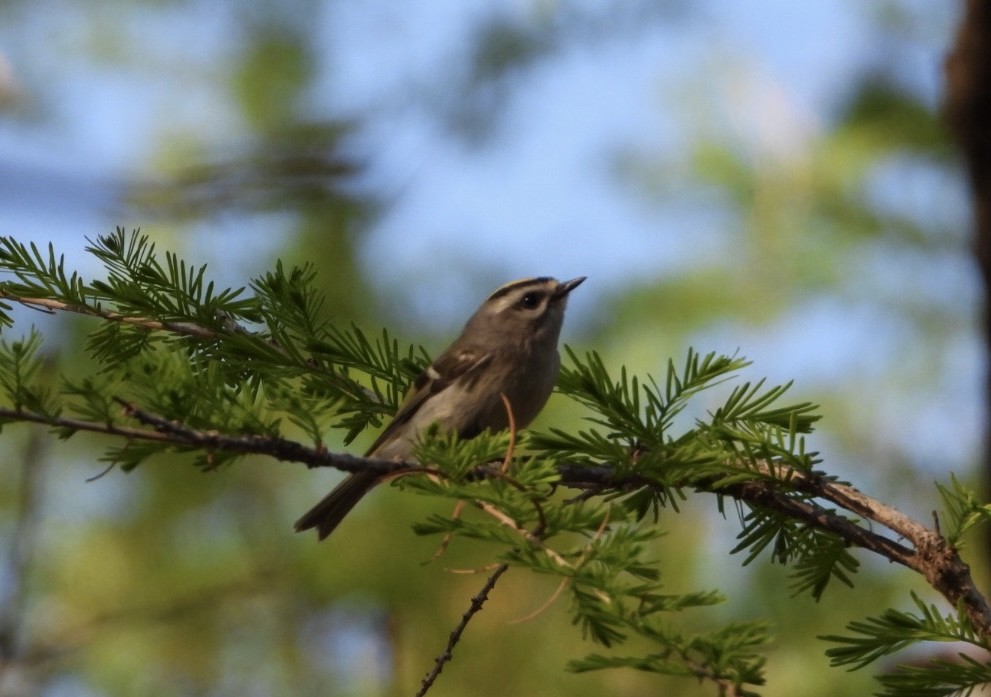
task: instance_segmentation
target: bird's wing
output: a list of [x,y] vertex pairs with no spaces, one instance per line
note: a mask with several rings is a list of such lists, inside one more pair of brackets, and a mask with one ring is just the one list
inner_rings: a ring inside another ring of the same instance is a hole
[[365,454],[370,455],[404,426],[427,400],[446,389],[460,378],[470,377],[490,362],[493,354],[478,347],[469,346],[443,352],[440,356],[417,377],[393,418]]

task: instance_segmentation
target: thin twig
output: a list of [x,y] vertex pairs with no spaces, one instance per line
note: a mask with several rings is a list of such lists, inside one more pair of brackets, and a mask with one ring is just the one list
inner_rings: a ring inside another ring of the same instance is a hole
[[508,621],[508,624],[519,624],[530,621],[540,615],[552,606],[571,582],[571,577],[563,577],[548,599],[537,608],[524,616]]
[[[454,537],[454,533],[448,530],[444,535],[438,547],[430,558],[426,563],[432,562],[438,559],[445,554]],[[452,512],[451,517],[452,521],[460,518],[461,514],[465,507],[465,500],[458,500]]]
[[[532,620],[548,609],[554,603],[564,590],[572,581],[573,576],[565,576],[548,599],[539,607],[535,610],[522,617],[508,622],[511,624],[517,624]],[[609,522],[608,510],[606,515],[593,536],[575,564],[571,565],[557,555],[563,564],[571,568],[581,568],[590,557],[593,550],[592,543],[600,538],[604,532]]]
[[510,516],[497,507],[487,502],[475,502],[480,509],[494,518],[500,523],[521,536],[530,544],[546,553],[549,558],[561,567],[572,569],[570,564],[554,550],[544,545],[540,532],[543,528],[539,524],[535,531],[528,530],[521,526]]
[[0,297],[44,312],[53,313],[57,311],[68,312],[96,317],[115,322],[129,324],[153,331],[167,331],[181,335],[207,339],[217,338],[219,334],[208,327],[191,322],[165,322],[144,317],[127,315],[82,304],[70,303],[50,298],[39,298],[21,297],[0,287]]
[[472,619],[482,608],[488,597],[489,592],[493,589],[501,576],[508,568],[508,564],[501,563],[489,577],[478,593],[472,598],[470,606],[463,614],[461,619],[449,636],[445,651],[435,658],[435,663],[432,669],[423,679],[415,697],[423,697],[433,684],[442,671],[445,664],[453,658],[453,650],[458,643],[467,626]]

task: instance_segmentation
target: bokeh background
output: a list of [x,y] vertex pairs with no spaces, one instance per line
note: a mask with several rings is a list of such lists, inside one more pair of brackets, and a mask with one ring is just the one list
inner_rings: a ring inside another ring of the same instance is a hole
[[[285,0],[281,2],[7,0],[0,4],[0,234],[54,246],[87,277],[101,272],[84,253],[85,238],[138,226],[159,245],[208,266],[216,282],[237,287],[282,260],[316,263],[333,317],[440,350],[492,287],[527,275],[589,276],[570,304],[564,340],[639,373],[658,373],[688,350],[738,352],[754,361],[746,377],[795,382],[793,398],[819,402],[825,417],[810,443],[824,453],[826,467],[923,521],[939,505],[932,481],[975,476],[984,425],[979,279],[968,248],[971,214],[959,157],[942,123],[943,64],[962,12],[958,2],[820,0],[741,3],[722,0],[498,1]],[[176,459],[87,481],[105,469],[96,438],[60,444],[35,429],[7,427],[0,445],[0,695],[409,695],[485,576],[451,574],[447,569],[481,569],[487,557],[455,546],[443,560],[426,565],[437,541],[415,538],[408,526],[427,509],[390,491],[378,492],[324,545],[291,533],[291,522],[335,482],[335,475],[257,459],[205,476]],[[834,587],[820,604],[790,595],[786,571],[762,561],[745,568],[732,556],[734,522],[718,516],[714,500],[700,500],[659,521],[670,532],[655,552],[671,590],[719,587],[729,596],[725,607],[683,618],[689,630],[731,619],[771,618],[781,638],[770,650],[768,695],[861,695],[872,689],[868,674],[829,670],[816,634],[838,633],[847,621],[907,601],[907,589],[926,590],[906,572],[865,560],[857,591]],[[711,694],[710,687],[621,672],[573,676],[563,663],[588,651],[560,603],[519,624],[554,591],[541,580],[508,574],[430,694],[436,695],[587,694]],[[86,322],[23,312],[12,336],[41,325],[54,360],[79,369]],[[534,427],[577,425],[580,411],[556,397]]]

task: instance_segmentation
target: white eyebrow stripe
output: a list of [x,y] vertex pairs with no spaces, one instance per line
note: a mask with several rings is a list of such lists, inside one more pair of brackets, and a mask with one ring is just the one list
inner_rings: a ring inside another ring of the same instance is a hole
[[527,288],[542,289],[547,289],[550,282],[555,280],[551,277],[544,276],[517,280],[507,283],[497,289],[489,296],[489,300],[493,300],[501,296],[507,295],[515,291]]

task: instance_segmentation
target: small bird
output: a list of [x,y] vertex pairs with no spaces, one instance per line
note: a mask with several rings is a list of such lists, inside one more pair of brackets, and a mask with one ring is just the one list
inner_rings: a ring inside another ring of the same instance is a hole
[[[434,423],[464,439],[475,437],[484,430],[499,431],[508,428],[507,411],[500,394],[508,398],[517,429],[526,427],[544,406],[554,387],[560,367],[560,358],[557,346],[569,293],[584,281],[585,276],[562,282],[549,277],[538,277],[511,282],[495,290],[469,319],[458,338],[417,377],[394,417],[367,452],[365,456],[402,461],[409,459],[418,434]],[[379,482],[380,476],[371,472],[358,472],[350,475],[294,524],[296,532],[316,528],[320,540],[327,537],[367,492]]]

